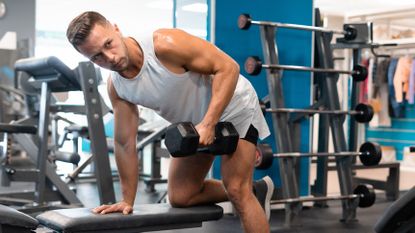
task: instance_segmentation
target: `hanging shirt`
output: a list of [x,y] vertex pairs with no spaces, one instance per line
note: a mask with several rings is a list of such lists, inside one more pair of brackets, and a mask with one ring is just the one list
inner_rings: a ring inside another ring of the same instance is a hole
[[389,113],[391,117],[405,117],[405,111],[404,104],[401,104],[396,101],[395,96],[394,79],[396,68],[398,62],[398,58],[392,58],[389,65],[388,70],[388,76],[389,96],[389,105],[390,103]]
[[399,103],[403,102],[403,93],[407,93],[408,89],[409,79],[409,75],[411,70],[412,62],[412,58],[406,56],[404,57],[399,58],[394,77],[393,84],[394,84],[396,101]]
[[412,60],[411,70],[409,78],[409,85],[408,92],[406,96],[406,100],[407,99],[409,104],[414,104],[414,100],[415,86],[415,59]]

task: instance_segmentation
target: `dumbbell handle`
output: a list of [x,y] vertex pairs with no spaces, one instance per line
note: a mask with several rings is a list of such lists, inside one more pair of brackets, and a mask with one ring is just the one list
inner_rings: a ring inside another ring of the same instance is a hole
[[286,65],[266,64],[262,64],[263,69],[264,68],[273,69],[289,70],[304,71],[308,71],[326,73],[332,73],[351,74],[356,74],[359,72],[355,70],[341,70],[325,68],[318,68],[302,66],[290,65]]
[[276,113],[280,112],[293,113],[312,113],[331,114],[353,114],[351,115],[360,114],[364,114],[364,112],[362,111],[351,110],[347,111],[343,110],[329,110],[309,109],[304,109],[284,108],[278,108],[274,109],[270,108],[269,109],[265,109],[266,112],[272,112]]
[[336,200],[340,200],[351,199],[359,198],[363,195],[353,194],[349,194],[351,195],[332,196],[328,196],[318,197],[310,196],[304,197],[292,198],[276,200],[272,200],[271,203],[272,204],[282,204],[286,203],[303,202],[322,201]]
[[336,152],[332,153],[326,152],[308,153],[294,152],[288,152],[286,153],[279,153],[273,154],[273,157],[279,158],[283,158],[302,157],[318,157],[337,156],[353,156],[370,155],[369,152]]
[[304,25],[291,24],[274,22],[268,21],[259,21],[251,20],[250,18],[250,23],[253,24],[270,26],[274,27],[285,28],[296,29],[300,30],[315,31],[332,33],[339,34],[344,34],[348,33],[346,31],[329,29],[320,27]]
[[204,146],[197,149],[198,154],[199,153],[204,153],[211,154],[209,147],[210,146]]

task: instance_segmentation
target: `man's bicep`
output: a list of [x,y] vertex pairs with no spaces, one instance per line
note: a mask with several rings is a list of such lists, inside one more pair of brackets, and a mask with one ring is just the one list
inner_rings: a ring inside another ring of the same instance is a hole
[[117,143],[123,144],[135,142],[135,138],[137,134],[138,129],[139,113],[137,106],[124,100],[118,99],[113,101],[114,123],[114,134],[115,132],[114,138]]

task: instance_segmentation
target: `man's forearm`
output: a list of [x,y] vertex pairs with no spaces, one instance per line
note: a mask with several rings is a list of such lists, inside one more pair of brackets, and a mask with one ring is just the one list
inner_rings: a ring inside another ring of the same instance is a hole
[[123,201],[133,206],[135,200],[138,183],[138,157],[135,150],[129,149],[125,149],[120,146],[118,146],[122,148],[115,148],[116,154],[116,160],[119,173],[121,186],[122,190]]
[[212,95],[210,103],[206,114],[202,122],[204,124],[207,126],[214,126],[219,120],[224,110],[231,100],[235,90],[237,83],[239,75],[239,70],[235,68],[228,72],[217,73],[213,78],[212,87]]

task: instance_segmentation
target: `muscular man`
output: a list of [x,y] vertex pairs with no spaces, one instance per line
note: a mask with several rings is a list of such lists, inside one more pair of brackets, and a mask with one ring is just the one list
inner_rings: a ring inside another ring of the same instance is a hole
[[85,12],[72,20],[67,30],[68,39],[75,49],[99,66],[113,71],[108,81],[108,91],[114,112],[115,144],[115,155],[121,182],[123,199],[118,203],[110,205],[103,205],[94,209],[96,213],[122,212],[126,214],[130,213],[135,200],[138,181],[138,162],[136,148],[136,139],[139,115],[137,104],[153,109],[170,122],[192,121],[200,135],[200,145],[210,145],[214,139],[214,129],[217,122],[222,121],[232,122],[240,135],[236,151],[232,154],[222,156],[221,168],[222,180],[205,179],[214,159],[214,155],[200,154],[183,158],[172,158],[169,169],[168,182],[168,196],[170,204],[175,207],[184,207],[201,204],[215,203],[230,200],[239,215],[245,232],[258,233],[270,231],[267,219],[269,215],[269,200],[273,191],[272,181],[267,177],[256,183],[256,197],[253,192],[253,175],[256,145],[258,137],[262,139],[269,135],[269,130],[261,111],[255,91],[249,81],[239,74],[239,66],[233,59],[212,44],[178,29],[160,29],[142,36],[134,37],[124,37],[116,24],[112,24],[98,12]]

